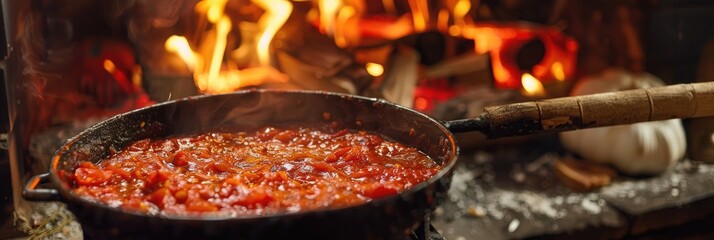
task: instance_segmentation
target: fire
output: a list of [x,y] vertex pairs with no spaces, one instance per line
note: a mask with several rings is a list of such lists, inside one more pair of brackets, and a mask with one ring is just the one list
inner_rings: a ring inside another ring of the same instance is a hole
[[[386,15],[398,15],[401,7],[408,6],[409,13],[399,15],[396,19],[392,16],[383,17],[362,17],[367,1],[361,0],[313,0],[315,4],[310,14],[313,23],[319,26],[322,31],[333,37],[336,45],[343,48],[358,47],[359,38],[371,39],[392,40],[412,34],[429,30],[432,26],[442,33],[453,36],[473,40],[476,54],[489,55],[496,88],[503,89],[517,89],[522,86],[520,76],[526,72],[543,83],[554,81],[566,81],[573,78],[576,65],[578,45],[577,41],[565,35],[557,28],[533,24],[486,22],[478,22],[472,16],[478,11],[479,1],[465,0],[454,0],[442,1],[437,5],[427,0],[410,0],[399,2],[392,0],[382,0],[381,3]],[[521,69],[516,60],[516,56],[525,44],[536,40],[543,43],[546,53],[540,62],[528,69]],[[357,35],[348,35],[352,31],[358,31]],[[432,18],[430,11],[435,11]],[[319,11],[319,22],[316,18]]]
[[[557,29],[546,27],[532,27],[516,25],[499,25],[484,23],[466,23],[459,33],[462,37],[474,40],[474,51],[478,54],[489,54],[491,58],[492,69],[497,88],[503,88],[516,89],[520,87],[518,76],[522,76],[523,72],[528,72],[531,76],[544,82],[548,82],[552,80],[564,81],[572,77],[575,71],[576,53],[578,46],[575,40],[561,34]],[[541,62],[529,69],[519,69],[514,60],[514,51],[518,51],[521,46],[532,39],[539,39],[544,43],[547,52]]]
[[319,0],[318,3],[320,26],[323,32],[327,33],[328,35],[332,36],[334,31],[335,25],[335,20],[338,12],[340,8],[343,4],[341,0]]
[[[255,0],[251,2],[265,11],[258,20],[257,25],[258,32],[254,41],[244,39],[239,47],[226,57],[228,38],[235,22],[224,11],[228,0],[202,0],[195,5],[195,10],[199,15],[204,16],[208,22],[212,24],[212,28],[204,32],[203,42],[196,45],[210,48],[205,51],[200,51],[203,55],[191,47],[186,37],[175,35],[168,38],[165,42],[165,50],[177,54],[184,62],[193,75],[195,83],[200,92],[211,93],[229,92],[245,86],[258,85],[266,81],[287,81],[286,77],[270,66],[269,46],[274,36],[290,15],[292,11],[292,4],[285,0]],[[248,54],[235,54],[244,53],[246,49],[254,49],[259,66],[250,66],[242,70],[237,69],[236,59],[230,58],[235,55],[248,56]]]
[[408,0],[408,3],[411,10],[413,21],[415,31],[421,32],[427,30],[430,19],[430,14],[429,12],[427,0]]
[[224,16],[223,11],[228,0],[204,0],[196,4],[195,9],[198,12],[204,13],[210,22],[215,23],[223,16]]
[[178,54],[186,64],[189,70],[193,71],[195,67],[197,59],[201,56],[197,56],[192,50],[186,38],[182,36],[173,35],[166,40],[165,45],[165,49],[171,52]]
[[442,32],[448,32],[449,26],[449,19],[450,15],[447,9],[441,9],[438,14],[437,17],[437,29]]
[[500,84],[507,84],[509,79],[511,79],[511,75],[508,69],[504,68],[501,59],[501,55],[499,54],[493,54],[491,59],[493,67],[492,69],[496,82]]
[[340,47],[345,48],[358,42],[361,36],[359,24],[359,20],[364,11],[365,5],[364,1],[358,0],[317,0],[317,9],[312,9],[310,15],[315,19],[315,14],[319,14],[319,27],[322,32],[329,36],[333,37],[336,45]]
[[397,13],[396,7],[394,1],[392,0],[382,0],[382,4],[386,12],[392,15],[396,15]]
[[500,29],[491,27],[481,26],[466,26],[462,34],[465,38],[474,40],[475,49],[476,53],[480,54],[484,54],[495,50],[499,50],[503,44],[502,39],[505,35],[514,34],[507,29]]
[[414,101],[414,108],[420,111],[424,111],[428,109],[429,107],[429,100],[423,97],[416,97]]
[[532,75],[528,73],[524,73],[521,78],[521,83],[523,87],[524,93],[524,95],[529,96],[544,96],[545,94],[544,88],[541,82]]
[[370,62],[365,65],[365,66],[368,73],[372,76],[376,77],[381,76],[384,72],[384,68],[381,64]]
[[[233,89],[227,88],[210,89],[209,87],[217,85],[210,85],[210,81],[224,82],[219,79],[220,71],[221,66],[226,47],[227,35],[229,34],[231,26],[232,25],[229,18],[224,16],[217,21],[216,26],[216,34],[214,46],[212,56],[208,70],[208,75],[199,75],[197,81],[199,81],[198,85],[200,90],[223,92],[230,91]],[[202,89],[201,86],[205,86]],[[209,21],[211,19],[209,16]]]
[[471,3],[470,0],[460,0],[455,4],[453,12],[455,24],[460,25],[465,25],[465,19],[464,21],[466,14],[470,11],[471,7]]
[[[341,8],[337,16],[337,21],[338,25],[343,26],[348,25],[348,21],[357,14],[357,10],[351,6],[346,6]],[[347,36],[349,35],[347,32],[349,28],[347,27],[342,27],[334,30],[335,34],[334,38],[336,45],[343,48],[349,46],[349,41]]]
[[559,61],[555,61],[551,66],[551,70],[554,77],[556,79],[559,81],[564,81],[565,79],[565,72],[563,64]]
[[273,38],[282,25],[286,22],[292,11],[293,7],[290,2],[283,0],[254,0],[253,2],[267,11],[261,17],[258,23],[264,30],[262,34],[259,35],[257,47],[259,62],[263,65],[269,65],[270,63],[269,46]]

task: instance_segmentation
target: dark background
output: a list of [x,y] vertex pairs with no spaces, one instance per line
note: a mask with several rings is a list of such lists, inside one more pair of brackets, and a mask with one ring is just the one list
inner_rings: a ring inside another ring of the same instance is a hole
[[[11,237],[15,237],[20,236],[13,226],[13,218],[12,193],[8,152],[4,149],[0,149],[0,239],[5,239]],[[7,98],[4,71],[0,70],[0,134],[8,133],[9,127],[9,120],[7,108]],[[5,33],[4,28],[4,19],[0,17],[0,26],[3,26],[3,30],[0,33],[0,56],[4,59],[7,54]],[[0,145],[6,144],[5,143],[1,143]]]

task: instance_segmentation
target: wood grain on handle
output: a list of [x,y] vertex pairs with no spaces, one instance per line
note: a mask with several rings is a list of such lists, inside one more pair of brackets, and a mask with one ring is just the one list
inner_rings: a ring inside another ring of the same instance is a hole
[[518,103],[485,108],[482,118],[487,119],[491,127],[487,135],[491,137],[496,137],[527,134],[537,132],[556,132],[575,129],[617,125],[676,118],[689,118],[707,116],[714,116],[714,81],[704,83],[683,84],[652,88],[561,98],[532,102]]

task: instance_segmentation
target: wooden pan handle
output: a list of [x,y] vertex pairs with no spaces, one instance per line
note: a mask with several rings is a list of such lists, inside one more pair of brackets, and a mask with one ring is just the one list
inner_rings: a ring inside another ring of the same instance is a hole
[[575,129],[617,125],[677,118],[688,118],[708,116],[714,116],[714,82],[682,84],[661,87],[560,98],[531,102],[518,103],[485,108],[481,118],[485,118],[490,126],[486,134],[490,137],[497,137],[528,134],[538,132],[557,132]]

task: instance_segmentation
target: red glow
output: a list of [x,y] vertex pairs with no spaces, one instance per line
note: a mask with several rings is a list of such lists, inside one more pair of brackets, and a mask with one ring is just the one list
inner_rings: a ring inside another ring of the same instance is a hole
[[416,97],[414,101],[414,108],[419,111],[424,111],[428,109],[430,107],[429,100],[423,97]]
[[432,111],[434,107],[443,102],[453,98],[457,94],[455,90],[450,86],[447,79],[426,79],[417,86],[414,92],[414,109],[415,109],[421,112],[428,113]]
[[[530,71],[533,76],[544,83],[554,81],[573,80],[578,48],[578,43],[570,37],[563,35],[558,29],[546,27],[497,24],[478,24],[464,29],[464,37],[473,39],[476,53],[484,53],[489,52],[491,57],[492,69],[496,87],[504,89],[517,89],[522,87],[520,76]],[[517,67],[516,56],[521,47],[533,39],[539,39],[544,43],[546,51],[541,62],[529,70],[523,71]]]
[[495,49],[491,52],[492,60],[491,58],[492,64],[492,68],[495,81],[496,79],[497,86],[505,86],[509,88],[516,88],[519,86],[512,81],[511,82],[511,74],[508,67],[504,65],[501,60],[500,49]]

